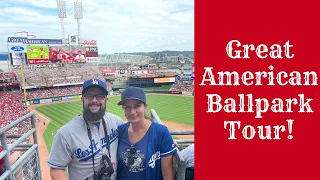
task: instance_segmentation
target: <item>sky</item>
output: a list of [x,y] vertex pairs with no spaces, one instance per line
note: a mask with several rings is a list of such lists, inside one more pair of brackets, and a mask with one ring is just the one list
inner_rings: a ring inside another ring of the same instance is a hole
[[[83,7],[83,18],[81,21],[81,38],[88,40],[97,40],[99,50],[99,54],[106,53],[139,52],[143,52],[169,50],[175,50],[179,51],[188,50],[194,51],[194,0],[81,0]],[[57,4],[56,0],[0,0],[0,52],[7,52],[7,37],[22,36],[15,32],[25,31],[36,36],[36,38],[51,39],[61,38],[60,20],[57,14]],[[69,35],[77,35],[77,22],[74,16],[74,3],[76,0],[66,0],[67,16],[64,20],[65,38]]]

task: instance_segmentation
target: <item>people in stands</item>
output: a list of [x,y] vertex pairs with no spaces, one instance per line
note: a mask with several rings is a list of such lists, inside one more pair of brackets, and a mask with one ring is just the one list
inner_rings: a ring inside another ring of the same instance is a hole
[[186,162],[186,171],[185,180],[194,180],[194,144],[190,144],[189,146],[181,151],[181,154]]
[[[20,156],[20,152],[16,151],[14,151],[9,157],[10,165],[13,165]],[[4,166],[5,162],[4,158],[2,159],[0,159],[0,175],[1,175],[5,172],[5,168]],[[0,146],[0,152],[2,152],[2,148]]]

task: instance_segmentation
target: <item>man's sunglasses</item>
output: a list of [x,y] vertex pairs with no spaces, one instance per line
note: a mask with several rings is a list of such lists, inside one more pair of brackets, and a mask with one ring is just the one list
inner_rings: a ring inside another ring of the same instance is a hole
[[128,161],[128,165],[130,166],[134,164],[135,160],[134,154],[135,155],[137,151],[137,149],[132,145],[130,148],[129,152]]
[[94,97],[98,100],[104,100],[106,97],[106,95],[102,94],[92,95],[94,94],[85,94],[84,97],[89,100],[93,100],[94,98]]

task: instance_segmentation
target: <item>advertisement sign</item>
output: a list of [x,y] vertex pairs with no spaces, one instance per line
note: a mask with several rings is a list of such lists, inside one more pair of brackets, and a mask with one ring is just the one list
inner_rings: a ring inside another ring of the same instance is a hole
[[86,57],[98,57],[98,47],[87,47],[85,48],[86,52]]
[[115,68],[99,68],[99,71],[103,74],[115,74],[116,72]]
[[182,95],[191,96],[193,96],[193,92],[186,91],[182,91]]
[[72,96],[68,96],[66,97],[62,97],[62,100],[72,100],[74,98]]
[[52,101],[52,99],[40,99],[40,104],[49,103],[53,102]]
[[62,39],[29,39],[26,37],[8,37],[8,38],[7,42],[10,43],[14,43],[31,44],[62,44]]
[[40,102],[37,98],[36,100],[33,100],[33,104],[40,104]]
[[48,50],[48,46],[28,46],[26,47],[27,53],[27,57],[29,65],[30,64],[45,64],[49,63],[49,57]]
[[82,95],[75,95],[74,94],[73,99],[81,99]]
[[175,77],[172,77],[168,78],[154,78],[154,83],[164,83],[175,82]]
[[49,46],[49,59],[50,63],[86,63],[87,59],[86,57],[85,48],[80,46],[72,46],[68,47],[62,46]]
[[83,43],[84,46],[97,46],[97,40],[84,40]]
[[19,82],[11,82],[9,83],[0,83],[0,87],[4,87],[11,86],[19,85]]
[[181,78],[182,77],[178,76],[176,77],[179,82],[181,79]]
[[27,64],[26,57],[26,49],[25,45],[8,45],[8,47],[10,55],[11,61],[11,65],[20,65],[20,62],[22,62],[22,65],[26,65]]
[[87,57],[86,60],[87,63],[95,63],[99,62],[99,58],[97,57]]
[[56,97],[52,98],[52,100],[53,102],[60,101],[63,99],[60,97]]

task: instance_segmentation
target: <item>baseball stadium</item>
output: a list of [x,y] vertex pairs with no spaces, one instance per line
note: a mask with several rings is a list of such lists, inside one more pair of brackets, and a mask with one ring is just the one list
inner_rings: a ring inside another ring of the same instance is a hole
[[[177,180],[184,180],[186,165],[179,151],[194,143],[194,64],[193,51],[187,55],[175,50],[169,55],[165,53],[158,52],[154,55],[130,53],[100,54],[98,40],[84,39],[85,35],[80,36],[78,29],[78,34],[65,37],[63,33],[60,39],[49,38],[39,39],[25,31],[15,33],[20,35],[7,38],[8,51],[0,53],[0,65],[8,67],[6,71],[0,71],[0,121],[1,127],[0,132],[1,138],[0,155],[1,169],[0,179],[21,180],[50,180],[50,168],[47,163],[53,140],[57,131],[74,117],[83,113],[83,106],[81,101],[83,84],[85,80],[97,78],[105,82],[108,93],[106,111],[118,116],[126,123],[122,107],[117,105],[120,100],[122,92],[129,86],[141,87],[146,93],[148,106],[147,113],[151,120],[165,125],[169,130],[173,138],[179,145],[178,151],[174,155]],[[58,16],[63,19],[66,10],[63,4],[58,4]],[[82,4],[77,1],[75,8],[82,8]],[[78,13],[78,19],[82,19],[82,9]]]
[[[82,113],[81,95],[82,83],[87,79],[94,78],[98,78],[107,82],[107,88],[109,92],[107,107],[107,112],[117,115],[126,121],[122,110],[117,104],[120,99],[120,94],[127,86],[137,86],[142,87],[147,94],[147,99],[149,107],[147,113],[152,116],[152,109],[164,125],[168,127],[171,132],[179,132],[172,137],[179,142],[182,148],[189,143],[193,142],[194,109],[193,86],[193,79],[188,75],[182,73],[182,69],[175,66],[178,62],[172,62],[173,68],[167,63],[167,67],[160,67],[154,61],[152,64],[150,58],[148,63],[144,63],[144,60],[151,57],[142,57],[141,63],[136,62],[127,66],[110,63],[109,68],[103,65],[104,61],[102,56],[99,60],[100,64],[87,63],[27,64],[22,66],[18,66],[11,64],[11,72],[3,73],[0,74],[1,99],[0,104],[1,130],[2,140],[2,149],[5,149],[4,143],[9,151],[11,146],[15,145],[17,146],[11,149],[11,153],[15,151],[19,152],[19,167],[15,165],[15,169],[23,169],[23,176],[27,179],[50,179],[50,174],[47,162],[52,143],[53,138],[57,130],[77,115]],[[7,177],[11,174],[13,179],[18,179],[22,172],[12,170]],[[116,60],[130,56],[114,55]],[[12,57],[11,53],[7,53],[7,57],[12,61]],[[187,66],[193,67],[191,61]],[[22,142],[15,144],[18,140]],[[25,158],[20,158],[25,154]],[[183,133],[184,131],[192,133]],[[32,149],[29,154],[26,153]],[[34,128],[35,132],[31,133]],[[29,134],[28,138],[25,134]],[[37,139],[37,142],[32,140]]]

